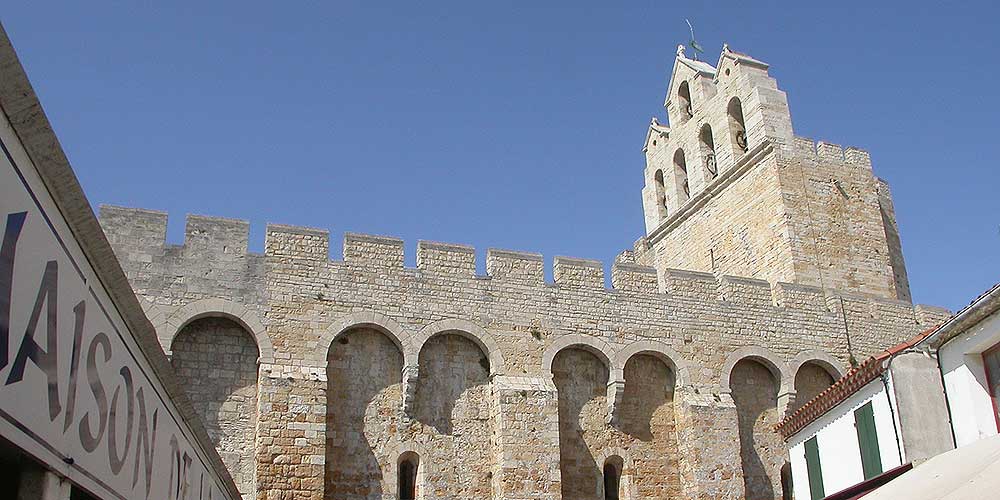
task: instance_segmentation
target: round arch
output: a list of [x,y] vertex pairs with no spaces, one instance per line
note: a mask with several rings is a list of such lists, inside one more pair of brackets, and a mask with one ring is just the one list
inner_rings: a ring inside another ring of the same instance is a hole
[[793,391],[792,383],[793,379],[786,363],[769,350],[755,346],[748,346],[736,350],[727,357],[720,374],[720,387],[723,393],[731,393],[730,378],[733,369],[738,362],[747,359],[759,362],[771,372],[779,386],[779,395]]
[[175,332],[170,332],[167,326],[167,321],[169,317],[168,311],[164,308],[154,303],[141,295],[136,296],[144,313],[152,325],[157,336],[157,340],[164,352],[169,356],[171,352],[171,347],[170,343]]
[[166,354],[171,355],[173,342],[180,331],[187,325],[196,320],[209,317],[219,317],[229,319],[237,323],[252,335],[258,348],[259,354],[258,364],[274,364],[273,344],[257,314],[245,305],[218,298],[209,298],[192,302],[180,308],[168,316],[159,316],[163,320],[158,324],[154,324],[160,342]]
[[690,380],[690,371],[687,363],[682,356],[663,342],[655,340],[642,340],[628,345],[615,354],[615,364],[623,369],[631,358],[636,355],[650,355],[663,361],[674,373],[676,386],[680,387],[688,384]]
[[631,471],[633,466],[633,461],[631,455],[628,450],[615,446],[610,446],[608,447],[603,447],[594,457],[597,464],[602,467],[609,459],[616,458],[620,459],[624,467],[622,472],[627,471]]
[[443,319],[430,324],[424,327],[412,337],[407,350],[404,351],[404,358],[406,366],[414,366],[418,365],[419,354],[428,340],[435,336],[443,334],[453,334],[461,336],[475,343],[489,359],[491,376],[506,373],[505,361],[501,351],[494,337],[479,325],[463,319]]
[[553,361],[555,357],[561,350],[572,347],[584,349],[601,359],[609,369],[609,380],[623,380],[623,366],[617,365],[616,351],[606,342],[596,337],[580,334],[569,334],[560,337],[548,346],[543,353],[542,366],[544,373],[551,374]]
[[791,375],[797,375],[800,368],[807,363],[813,363],[822,368],[835,380],[841,378],[846,372],[844,366],[839,360],[829,353],[821,350],[811,350],[801,352],[789,362],[789,367]]
[[368,327],[379,331],[392,341],[404,356],[404,367],[406,362],[405,355],[409,343],[404,328],[398,323],[385,315],[372,311],[362,311],[348,314],[335,321],[325,330],[321,334],[318,347],[313,354],[316,366],[325,366],[327,362],[327,357],[333,342],[341,335],[351,329],[361,327]]

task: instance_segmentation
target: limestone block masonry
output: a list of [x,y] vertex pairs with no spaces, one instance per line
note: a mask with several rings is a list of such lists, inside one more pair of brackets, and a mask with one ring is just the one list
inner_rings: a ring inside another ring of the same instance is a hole
[[[634,251],[624,252],[610,268],[612,288],[606,288],[602,262],[560,257],[553,261],[554,283],[545,282],[541,254],[489,249],[485,275],[476,275],[476,251],[469,246],[420,241],[414,269],[405,266],[401,239],[348,233],[343,237],[343,260],[331,260],[326,230],[268,224],[263,254],[248,252],[248,222],[189,215],[183,245],[166,244],[167,213],[104,205],[100,215],[103,228],[181,378],[189,379],[192,398],[246,498],[265,500],[426,499],[603,500],[606,487],[618,487],[620,498],[782,499],[785,449],[771,427],[796,400],[796,386],[811,395],[858,360],[944,320],[948,311],[909,303],[904,272],[893,271],[901,255],[887,188],[871,175],[867,155],[794,140],[784,98],[754,59],[725,50],[719,70],[740,82],[743,117],[730,124],[724,110],[715,122],[718,177],[675,179],[678,190],[665,198],[651,173],[644,194],[649,232]],[[695,121],[710,93],[725,103],[726,84],[715,84],[715,67],[692,63],[680,54],[677,63],[690,72],[684,97],[672,81],[667,105],[672,121],[691,104]],[[646,143],[689,140],[656,123]],[[728,144],[733,130],[750,137]]]

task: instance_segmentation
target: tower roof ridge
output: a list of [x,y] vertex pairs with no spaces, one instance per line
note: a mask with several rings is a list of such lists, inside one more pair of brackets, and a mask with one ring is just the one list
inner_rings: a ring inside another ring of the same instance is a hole
[[744,53],[732,50],[728,44],[724,44],[719,60],[716,67],[721,67],[723,61],[727,56],[737,61],[745,62],[765,68],[769,68],[769,64]]
[[678,55],[677,60],[699,73],[705,73],[710,76],[714,76],[717,68],[705,62],[696,60],[690,59],[682,55]]

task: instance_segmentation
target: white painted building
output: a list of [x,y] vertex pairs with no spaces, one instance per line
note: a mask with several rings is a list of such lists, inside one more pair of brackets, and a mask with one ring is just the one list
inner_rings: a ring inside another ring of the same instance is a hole
[[996,399],[1000,391],[1000,284],[982,295],[942,326],[928,339],[937,349],[956,445],[962,447],[987,437],[997,435],[1000,419]]
[[943,396],[934,359],[918,349],[929,332],[877,355],[853,369],[818,396],[785,418],[777,427],[788,442],[794,499],[851,498],[857,493],[871,490],[908,470],[910,464],[921,461],[952,448]]
[[[822,481],[824,497],[826,492],[836,492],[866,480],[862,457],[862,444],[858,434],[858,414],[870,408],[873,414],[874,432],[876,439],[878,468],[875,475],[902,465],[892,409],[891,392],[886,391],[880,377],[865,386],[831,411],[825,418],[813,422],[788,441],[795,498],[814,498],[811,491],[817,480]],[[807,446],[816,448],[821,469],[813,472],[814,478],[811,483],[807,462]]]
[[[901,489],[900,482],[928,481],[926,471],[919,468],[904,474],[907,465],[917,466],[928,459],[953,449],[976,445],[1000,432],[1000,289],[999,283],[943,324],[872,358],[852,370],[828,389],[783,420],[777,427],[788,443],[795,499],[846,498],[875,489],[898,476],[892,487]],[[994,467],[990,453],[995,453],[1000,468],[1000,449],[995,445],[985,451],[984,467]],[[937,484],[944,484],[953,479],[950,474],[938,474]],[[963,455],[959,454],[946,463],[958,463]],[[1000,488],[1000,478],[990,481]],[[938,498],[925,495],[920,498]]]

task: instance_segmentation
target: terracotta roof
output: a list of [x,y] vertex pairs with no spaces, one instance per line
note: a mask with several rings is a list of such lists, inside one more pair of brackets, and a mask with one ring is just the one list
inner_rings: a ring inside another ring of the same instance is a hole
[[793,435],[835,407],[879,376],[885,371],[886,367],[885,361],[900,352],[910,348],[922,341],[934,332],[939,327],[935,326],[922,332],[910,339],[877,354],[869,358],[849,371],[832,385],[809,401],[799,409],[784,418],[774,427],[786,440]]

